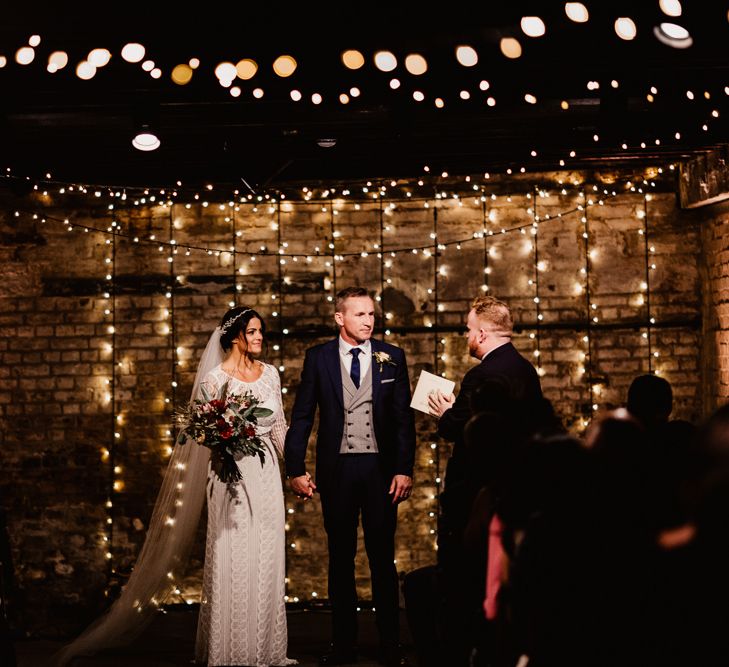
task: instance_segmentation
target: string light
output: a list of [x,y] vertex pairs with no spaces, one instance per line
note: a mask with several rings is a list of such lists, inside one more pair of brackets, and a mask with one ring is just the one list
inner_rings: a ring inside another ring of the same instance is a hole
[[330,258],[328,267],[330,270],[330,283],[332,291],[331,295],[327,297],[330,303],[334,303],[337,292],[336,269],[337,256],[335,242],[336,238],[339,236],[335,229],[335,224],[333,204],[330,200],[329,204],[330,234],[329,242]]
[[[431,236],[433,240],[433,297],[434,309],[433,316],[435,325],[433,333],[434,357],[434,375],[446,376],[445,369],[441,370],[440,363],[444,356],[445,339],[441,339],[440,330],[440,320],[439,316],[440,310],[439,290],[441,273],[439,269],[438,218],[438,207],[433,205],[433,223]],[[440,513],[441,476],[440,471],[440,451],[438,446],[432,447],[432,442],[431,447],[434,462],[433,481],[434,479],[433,507],[432,511],[438,517]],[[437,519],[429,533],[434,536],[433,541],[433,547],[436,551],[438,547],[437,529],[438,525]]]
[[231,249],[232,259],[231,264],[232,270],[233,292],[233,296],[231,300],[232,307],[239,306],[239,293],[242,289],[242,285],[239,281],[239,275],[244,273],[243,267],[239,265],[238,240],[244,232],[237,230],[237,219],[236,214],[239,209],[239,206],[231,206],[230,219],[232,232],[231,235]]
[[[105,291],[103,295],[105,304],[104,315],[111,323],[109,327],[110,343],[110,380],[108,389],[110,425],[110,434],[108,446],[102,450],[102,461],[107,461],[109,468],[109,477],[106,506],[107,512],[107,531],[101,547],[105,549],[107,564],[107,585],[105,591],[107,597],[110,593],[110,587],[115,573],[114,558],[114,495],[123,489],[123,481],[117,477],[121,470],[117,463],[117,449],[122,440],[120,405],[116,393],[118,367],[117,356],[117,329],[116,325],[117,293],[116,268],[117,234],[112,233],[111,239],[106,238],[103,246],[110,255],[105,257],[105,265],[109,267],[106,277]],[[118,231],[118,227],[112,226],[112,232]]]
[[594,305],[591,300],[590,270],[591,266],[590,232],[587,212],[587,197],[584,189],[581,193],[582,207],[582,214],[584,249],[584,288],[586,315],[586,329],[582,340],[584,344],[584,355],[583,366],[589,390],[589,402],[587,411],[583,412],[583,426],[587,427],[598,407],[595,402],[594,383],[593,351],[592,342],[592,313]]
[[640,235],[643,237],[645,266],[644,271],[644,281],[641,287],[644,287],[645,295],[646,331],[644,335],[647,345],[648,373],[654,373],[654,358],[652,326],[654,322],[651,310],[651,272],[655,267],[651,260],[651,254],[655,249],[649,245],[648,222],[648,204],[649,196],[645,195],[643,198],[642,218],[643,224]]
[[387,306],[386,301],[386,281],[388,280],[385,275],[385,271],[386,267],[391,266],[391,261],[385,258],[385,240],[384,203],[382,197],[378,201],[379,243],[378,242],[379,250],[378,254],[380,271],[380,292],[379,296],[380,304],[380,317],[381,327],[383,331],[383,337],[387,337],[388,333],[385,316]]
[[438,208],[434,203],[432,210],[432,218],[433,222],[431,236],[433,243],[432,253],[433,263],[433,319],[434,369],[435,373],[444,377],[445,373],[441,371],[439,362],[441,357],[439,344],[439,314],[442,309],[439,296],[440,277],[445,277],[447,273],[444,266],[439,265],[438,230]]
[[489,290],[489,277],[491,274],[491,268],[489,265],[489,238],[490,234],[486,227],[486,223],[490,219],[491,213],[488,209],[488,199],[482,191],[481,200],[481,236],[483,240],[483,276],[481,284],[481,290],[484,294],[488,294]]
[[[175,311],[175,293],[178,280],[175,269],[175,256],[178,250],[174,233],[174,207],[170,205],[168,220],[168,236],[169,240],[168,249],[169,281],[166,293],[167,305],[164,310],[164,314],[168,321],[163,330],[168,337],[167,344],[170,354],[171,365],[170,370],[170,393],[168,403],[169,407],[165,418],[167,424],[172,423],[174,411],[177,404],[178,370],[177,347],[175,326],[176,322]],[[171,456],[170,440],[175,443],[177,434],[165,428],[164,433],[166,442],[163,446],[163,453]]]
[[[284,305],[284,295],[283,286],[289,282],[288,278],[284,278],[284,266],[286,260],[281,258],[278,262],[277,285],[277,301],[279,326],[281,331],[279,347],[279,371],[281,374],[281,379],[282,393],[287,393],[287,387],[285,386],[284,377],[285,367],[284,363],[285,355],[285,333],[287,330],[284,326],[284,317],[283,313]],[[283,239],[283,234],[281,220],[281,204],[279,200],[276,206],[277,220],[277,239],[280,255],[288,245]]]
[[[277,266],[276,295],[274,294],[277,311],[278,328],[280,333],[278,341],[274,346],[274,351],[278,353],[278,368],[281,380],[282,394],[288,393],[284,381],[285,339],[284,316],[283,312],[284,306],[283,290],[284,280],[284,260],[282,256],[285,245],[283,241],[282,209],[280,199],[275,207],[276,219],[277,243],[279,255]],[[290,600],[289,577],[285,578],[285,584],[286,592],[285,599]],[[285,529],[289,534],[287,538],[292,535],[291,527],[292,519],[287,518]],[[289,545],[291,550],[296,549],[296,542],[292,541]],[[289,509],[287,514],[294,515],[294,509]],[[293,600],[299,599],[293,596]]]
[[[257,75],[260,66],[254,59],[246,58],[236,62],[222,62],[212,69],[217,80],[234,95],[240,95],[240,87],[230,88],[235,79],[249,81]],[[147,50],[142,44],[128,43],[121,50],[122,59],[127,63],[139,65],[152,76],[159,79],[163,73],[151,59],[144,60]],[[654,28],[655,35],[678,49],[690,45],[691,39],[683,27],[673,23],[662,22]],[[367,59],[363,53],[354,48],[335,53],[328,64],[335,71],[340,71],[343,64],[348,74],[363,67]],[[105,66],[112,55],[108,49],[101,47],[95,49],[88,54],[88,59],[79,63],[79,75],[92,79],[98,68]],[[448,55],[449,65],[471,67],[479,64],[478,54],[472,46],[453,43],[450,48],[455,50],[456,59]],[[176,64],[171,72],[171,77],[178,85],[185,85],[200,64],[199,58],[192,57],[185,63]],[[405,69],[415,76],[423,76],[431,70],[439,71],[441,66],[430,68],[423,55],[411,52],[405,59]],[[545,34],[544,20],[536,16],[523,16],[520,23],[523,34],[534,39]],[[292,55],[278,55],[273,64],[273,70],[280,77],[287,77],[298,71],[298,63]],[[633,40],[637,34],[637,26],[631,17],[618,17],[614,24],[615,33],[623,40]],[[589,13],[584,3],[566,2],[563,8],[569,20],[579,24],[589,21]],[[397,57],[392,51],[383,49],[374,54],[374,62],[380,71],[391,72],[398,67]],[[504,37],[500,43],[501,50],[508,58],[519,58],[522,54],[522,47],[514,37]],[[681,16],[681,4],[676,0],[661,0],[662,11],[669,17]],[[19,63],[26,64],[32,62],[35,52],[32,41],[17,51],[16,57]],[[445,105],[444,96],[437,96],[435,90],[431,96],[439,107]],[[49,61],[48,70],[55,73],[63,66]],[[263,89],[257,87],[253,93],[257,99],[263,98]],[[316,93],[311,100],[316,104],[323,102],[320,94]],[[280,94],[287,101],[292,91],[282,90]],[[0,66],[5,66],[8,58],[1,56]],[[300,91],[296,91],[293,101],[300,99]],[[413,98],[415,104],[424,93]],[[345,94],[340,91],[337,97]]]
[[532,229],[534,257],[533,281],[534,283],[534,299],[536,319],[535,347],[534,351],[535,363],[539,376],[544,376],[544,370],[542,365],[541,342],[541,325],[543,318],[541,310],[540,287],[540,267],[538,238],[539,219],[537,212],[537,199],[539,194],[539,190],[535,185],[534,190],[533,203],[531,207],[533,222]]

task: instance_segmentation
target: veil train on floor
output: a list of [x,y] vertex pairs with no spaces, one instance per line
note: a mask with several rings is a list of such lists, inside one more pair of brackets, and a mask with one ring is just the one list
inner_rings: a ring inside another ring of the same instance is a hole
[[[53,658],[51,664],[60,667],[76,656],[93,654],[103,649],[127,645],[140,634],[175,588],[184,571],[196,534],[204,502],[209,459],[209,449],[192,444],[178,445],[174,447],[152,514],[144,543],[130,577],[120,596],[105,613],[84,630],[80,636],[60,650]],[[209,372],[223,361],[223,351],[220,344],[221,330],[217,326],[208,342],[197,369],[190,400],[198,396],[200,384]]]

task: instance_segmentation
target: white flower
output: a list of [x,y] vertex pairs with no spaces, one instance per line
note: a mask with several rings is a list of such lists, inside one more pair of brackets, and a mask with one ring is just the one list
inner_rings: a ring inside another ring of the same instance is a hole
[[381,372],[384,364],[395,366],[396,364],[388,353],[381,351],[375,351],[373,354],[374,360],[378,363],[380,367]]

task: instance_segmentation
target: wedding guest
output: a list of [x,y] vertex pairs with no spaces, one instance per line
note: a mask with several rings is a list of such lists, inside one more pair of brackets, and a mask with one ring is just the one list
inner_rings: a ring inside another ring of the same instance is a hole
[[671,386],[664,378],[651,374],[645,374],[635,378],[629,387],[627,399],[627,409],[645,428],[650,430],[662,424],[667,423],[673,408],[673,394]]

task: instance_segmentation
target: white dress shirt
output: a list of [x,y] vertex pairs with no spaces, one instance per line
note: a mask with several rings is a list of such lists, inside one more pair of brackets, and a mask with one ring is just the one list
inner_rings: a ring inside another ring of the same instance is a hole
[[345,367],[347,374],[351,374],[351,370],[353,355],[349,353],[355,346],[362,350],[359,356],[360,368],[360,381],[366,376],[370,366],[372,358],[372,348],[370,339],[357,346],[349,345],[340,335],[339,340],[339,353]]

